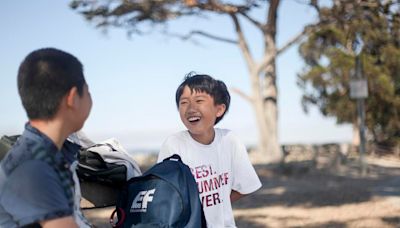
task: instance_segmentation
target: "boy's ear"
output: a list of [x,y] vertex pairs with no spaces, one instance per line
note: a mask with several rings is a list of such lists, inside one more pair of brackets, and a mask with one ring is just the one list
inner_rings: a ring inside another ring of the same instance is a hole
[[217,106],[217,110],[216,117],[220,117],[225,113],[226,109],[226,105],[224,104],[218,104]]
[[73,107],[76,103],[75,104],[76,100],[76,99],[78,95],[77,87],[75,86],[71,88],[67,94],[66,99],[67,103],[67,107]]

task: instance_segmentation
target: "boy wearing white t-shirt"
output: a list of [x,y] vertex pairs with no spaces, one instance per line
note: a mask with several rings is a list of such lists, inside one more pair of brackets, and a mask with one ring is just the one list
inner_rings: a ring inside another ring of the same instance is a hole
[[255,191],[261,187],[261,183],[252,165],[249,160],[246,148],[231,131],[224,129],[214,128],[214,125],[218,123],[229,109],[230,101],[230,96],[226,86],[222,81],[216,80],[207,75],[191,75],[189,74],[177,89],[176,94],[176,103],[179,110],[180,118],[188,130],[179,132],[168,137],[163,144],[158,157],[159,162],[173,154],[177,154],[181,156],[183,162],[189,166],[197,183],[199,192],[207,223],[207,227],[236,227],[235,224],[231,203]]

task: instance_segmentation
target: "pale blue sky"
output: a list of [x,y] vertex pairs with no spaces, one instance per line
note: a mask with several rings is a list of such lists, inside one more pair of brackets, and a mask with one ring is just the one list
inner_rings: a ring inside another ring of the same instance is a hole
[[[237,47],[229,44],[198,38],[200,45],[195,45],[191,42],[185,42],[154,32],[149,35],[127,38],[125,31],[113,29],[104,34],[68,7],[68,1],[40,0],[33,1],[11,0],[3,0],[0,10],[0,25],[1,31],[0,54],[1,63],[0,104],[0,135],[20,133],[27,119],[21,105],[16,89],[16,75],[19,64],[28,53],[36,49],[46,47],[55,47],[71,53],[79,58],[84,65],[85,74],[91,91],[94,104],[91,114],[83,129],[89,137],[97,141],[115,137],[128,149],[158,149],[165,138],[173,132],[184,129],[180,121],[174,102],[175,90],[182,80],[185,74],[191,71],[208,74],[224,81],[231,88],[236,87],[246,92],[250,91],[249,79],[244,61]],[[351,141],[351,125],[337,126],[334,119],[322,117],[314,107],[307,116],[301,109],[301,92],[296,83],[296,76],[304,65],[298,54],[297,46],[294,46],[278,58],[279,120],[279,137],[281,143],[304,143],[347,142]],[[257,130],[253,111],[250,105],[239,96],[233,93],[230,111],[218,127],[231,129],[247,144],[257,143]],[[304,24],[314,20],[314,11],[293,0],[283,0],[279,13],[278,46],[299,32]],[[194,18],[171,23],[169,27],[172,31],[183,32],[190,28],[206,28],[214,33],[234,37],[229,17],[213,17],[208,20]],[[262,50],[260,35],[256,30],[246,29],[246,34],[256,55]],[[147,31],[155,30],[147,26]]]

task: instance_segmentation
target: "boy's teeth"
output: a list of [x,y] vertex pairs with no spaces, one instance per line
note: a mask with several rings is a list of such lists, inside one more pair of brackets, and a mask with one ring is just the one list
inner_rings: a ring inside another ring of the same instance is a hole
[[189,117],[188,119],[189,121],[193,121],[200,120],[200,118],[198,117]]

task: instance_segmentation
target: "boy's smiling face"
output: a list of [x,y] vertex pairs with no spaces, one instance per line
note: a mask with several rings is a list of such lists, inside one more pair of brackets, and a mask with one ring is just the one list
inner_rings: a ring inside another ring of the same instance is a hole
[[208,93],[192,90],[187,86],[185,86],[182,94],[179,100],[179,111],[181,120],[189,131],[192,137],[197,141],[203,144],[209,144],[213,141],[214,137],[214,125],[217,117],[222,116],[226,108],[224,104],[215,104],[213,98]]

